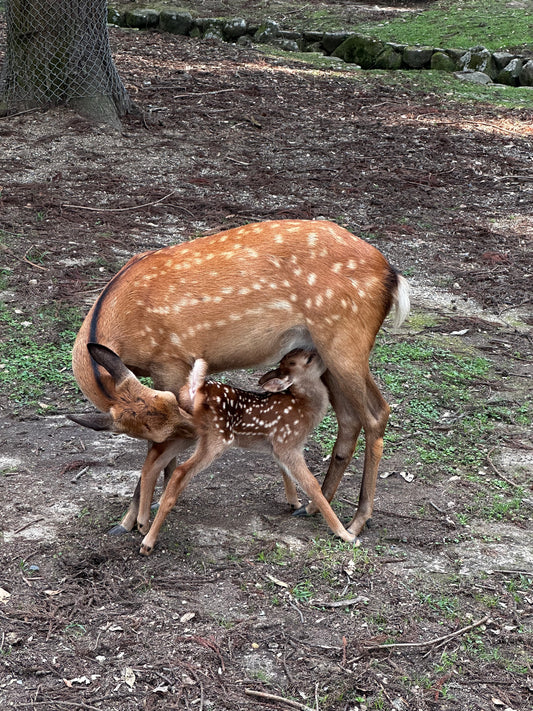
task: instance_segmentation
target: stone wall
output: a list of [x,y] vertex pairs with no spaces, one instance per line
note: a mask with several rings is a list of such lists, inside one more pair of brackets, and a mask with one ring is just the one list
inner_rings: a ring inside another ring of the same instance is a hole
[[428,46],[410,46],[383,41],[356,33],[340,32],[300,32],[284,30],[274,21],[268,20],[261,25],[252,25],[242,18],[220,19],[193,17],[189,11],[177,8],[160,10],[150,9],[133,9],[122,12],[109,7],[108,21],[119,26],[143,29],[157,29],[171,33],[206,39],[215,39],[250,46],[254,43],[268,43],[288,51],[318,52],[345,62],[353,63],[364,69],[407,69],[416,70],[429,69],[454,72],[458,78],[485,84],[494,82],[511,86],[533,86],[533,60],[508,52],[492,52],[481,46],[464,49],[447,49]]

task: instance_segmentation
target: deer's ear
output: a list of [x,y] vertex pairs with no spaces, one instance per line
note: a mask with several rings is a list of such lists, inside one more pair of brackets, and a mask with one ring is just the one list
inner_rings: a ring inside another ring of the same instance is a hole
[[93,414],[79,415],[75,414],[67,415],[67,418],[80,425],[97,431],[112,431],[113,419],[110,414],[98,413],[91,413]]
[[132,376],[135,377],[131,371],[126,366],[115,352],[109,348],[101,344],[95,343],[88,343],[87,347],[92,358],[100,365],[105,368],[112,377],[117,385],[118,385],[126,379]]
[[[264,390],[271,392],[281,392],[285,390],[291,386],[293,382],[292,378],[288,376],[282,377],[277,377],[275,375],[265,380],[261,379],[260,383]],[[267,376],[270,374],[266,374]]]

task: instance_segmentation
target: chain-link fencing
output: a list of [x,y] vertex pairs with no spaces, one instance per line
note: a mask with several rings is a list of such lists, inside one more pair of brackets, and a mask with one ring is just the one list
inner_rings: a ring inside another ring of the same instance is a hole
[[4,110],[10,111],[32,107],[46,107],[71,103],[76,100],[105,96],[112,99],[120,116],[130,108],[128,96],[115,68],[110,51],[107,24],[107,0],[0,0],[0,38],[0,62],[3,48],[3,60],[0,72],[0,100]]

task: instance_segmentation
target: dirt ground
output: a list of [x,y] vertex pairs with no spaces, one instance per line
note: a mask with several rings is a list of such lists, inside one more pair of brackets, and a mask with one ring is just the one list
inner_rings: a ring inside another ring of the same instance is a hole
[[[152,558],[138,556],[139,533],[113,539],[104,534],[126,509],[145,451],[144,443],[82,429],[65,418],[66,412],[85,409],[73,385],[67,390],[46,392],[53,416],[14,406],[5,388],[0,394],[0,494],[3,533],[0,554],[0,701],[3,708],[138,710],[173,709],[222,710],[311,708],[317,710],[410,709],[530,709],[533,701],[533,557],[530,514],[495,521],[478,518],[461,530],[450,512],[466,504],[472,490],[460,479],[427,470],[408,484],[400,475],[379,480],[373,525],[364,532],[359,551],[334,541],[321,519],[290,517],[279,476],[270,460],[240,451],[229,454],[191,484],[169,519]],[[271,59],[254,50],[178,37],[112,30],[115,63],[140,112],[125,119],[121,135],[97,128],[65,110],[31,113],[0,120],[0,227],[7,240],[1,264],[11,270],[4,303],[30,317],[43,303],[88,308],[104,284],[133,253],[255,220],[327,217],[372,240],[411,280],[414,313],[434,315],[439,326],[406,325],[403,334],[462,332],[463,344],[493,361],[501,373],[482,386],[497,394],[503,389],[526,401],[531,352],[531,252],[533,188],[532,112],[478,104],[460,104],[383,74],[322,70],[287,59]],[[497,472],[520,482],[531,500],[531,446],[526,429],[516,426],[486,472],[488,487]],[[346,521],[354,510],[362,461],[359,455],[341,485],[335,510]],[[326,466],[321,446],[312,441],[306,457],[318,476]],[[402,457],[385,460],[380,469],[402,471]],[[57,332],[42,335],[57,344]],[[240,376],[254,384],[257,373]]]

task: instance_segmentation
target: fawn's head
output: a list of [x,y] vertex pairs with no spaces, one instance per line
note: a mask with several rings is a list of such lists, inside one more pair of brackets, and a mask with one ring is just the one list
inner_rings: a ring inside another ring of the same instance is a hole
[[259,383],[264,389],[270,392],[280,392],[285,390],[292,386],[297,387],[304,387],[308,385],[316,384],[320,379],[325,370],[325,367],[320,357],[316,351],[305,349],[294,349],[285,355],[280,362],[277,368],[267,373],[260,378]]

